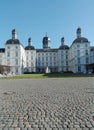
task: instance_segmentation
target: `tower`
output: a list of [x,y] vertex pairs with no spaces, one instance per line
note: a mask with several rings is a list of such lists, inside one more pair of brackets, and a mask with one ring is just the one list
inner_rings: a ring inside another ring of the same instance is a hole
[[12,31],[12,39],[17,39],[18,35],[17,36],[17,32],[14,28]]

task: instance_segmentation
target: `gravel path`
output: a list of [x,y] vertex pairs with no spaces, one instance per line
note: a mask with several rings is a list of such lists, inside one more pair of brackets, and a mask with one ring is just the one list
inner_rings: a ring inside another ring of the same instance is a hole
[[94,78],[53,78],[51,79],[35,79],[13,80],[0,80],[0,130],[94,130]]

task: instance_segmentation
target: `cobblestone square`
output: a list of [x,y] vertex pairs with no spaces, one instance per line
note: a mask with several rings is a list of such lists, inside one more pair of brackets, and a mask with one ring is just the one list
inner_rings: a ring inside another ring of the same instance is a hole
[[0,130],[94,130],[94,78],[48,78],[46,79],[35,79],[5,80],[0,80]]

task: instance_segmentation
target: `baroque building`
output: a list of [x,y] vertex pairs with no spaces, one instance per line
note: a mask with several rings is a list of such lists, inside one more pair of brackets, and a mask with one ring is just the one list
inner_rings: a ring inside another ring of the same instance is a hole
[[6,41],[5,48],[0,48],[0,65],[2,66],[6,66],[10,68],[8,71],[8,72],[17,74],[28,73],[34,73],[32,72],[41,73],[45,73],[47,68],[49,68],[49,72],[51,73],[58,72],[66,72],[71,71],[74,73],[86,73],[90,72],[90,73],[94,72],[94,46],[90,46],[90,43],[87,38],[83,37],[82,38],[82,33],[81,28],[77,28],[76,33],[77,37],[76,38],[69,47],[69,46],[65,44],[65,40],[63,36],[61,39],[61,43],[59,47],[57,48],[51,48],[50,45],[51,40],[50,39],[47,35],[47,33],[45,37],[44,36],[42,41],[43,47],[44,48],[37,49],[33,46],[32,39],[33,38],[29,38],[28,40],[28,44],[25,48],[18,38],[18,35],[16,30],[14,28],[12,31],[12,38]]

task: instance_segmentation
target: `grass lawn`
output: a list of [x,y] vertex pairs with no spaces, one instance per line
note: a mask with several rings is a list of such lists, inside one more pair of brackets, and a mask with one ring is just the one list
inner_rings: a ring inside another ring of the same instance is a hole
[[94,74],[62,74],[56,73],[58,74],[26,74],[14,76],[7,77],[1,78],[4,79],[26,79],[39,78],[61,78],[74,77],[94,77]]

